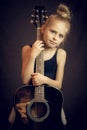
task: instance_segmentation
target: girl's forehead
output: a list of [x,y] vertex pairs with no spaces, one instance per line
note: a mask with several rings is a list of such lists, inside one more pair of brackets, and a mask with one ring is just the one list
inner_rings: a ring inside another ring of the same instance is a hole
[[54,19],[50,20],[51,21],[47,24],[50,25],[51,25],[51,26],[56,24],[56,25],[60,24],[64,24],[62,25],[66,24],[66,22],[62,20],[58,19]]
[[67,22],[60,20],[54,20],[50,21],[50,23],[48,24],[48,28],[52,28],[56,30],[65,31],[63,32],[67,33],[69,28],[67,27],[69,27],[67,23]]
[[48,26],[49,27],[51,27],[58,28],[56,27],[61,28],[59,27],[63,28],[66,28],[67,24],[63,21],[62,21],[54,20],[56,21],[51,21]]

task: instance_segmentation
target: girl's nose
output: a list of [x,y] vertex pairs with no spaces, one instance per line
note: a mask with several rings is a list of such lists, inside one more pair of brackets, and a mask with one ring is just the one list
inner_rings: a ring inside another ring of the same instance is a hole
[[56,33],[53,38],[53,39],[58,40],[58,35]]

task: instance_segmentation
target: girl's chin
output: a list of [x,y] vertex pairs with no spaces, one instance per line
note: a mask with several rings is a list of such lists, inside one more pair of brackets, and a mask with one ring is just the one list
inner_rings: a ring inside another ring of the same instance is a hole
[[48,44],[43,47],[47,48],[53,48],[57,47],[53,44]]

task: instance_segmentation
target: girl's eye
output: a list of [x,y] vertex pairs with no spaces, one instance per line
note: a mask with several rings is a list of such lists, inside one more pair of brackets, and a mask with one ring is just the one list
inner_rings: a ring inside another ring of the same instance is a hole
[[53,30],[50,30],[52,34],[53,33],[57,33]]
[[65,37],[61,34],[59,34],[59,37],[61,38]]

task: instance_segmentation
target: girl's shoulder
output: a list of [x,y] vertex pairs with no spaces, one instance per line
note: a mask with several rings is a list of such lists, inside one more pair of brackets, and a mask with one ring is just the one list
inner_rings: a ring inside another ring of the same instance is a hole
[[31,46],[30,45],[26,45],[22,47],[22,57],[24,57],[24,58],[29,55],[31,48]]
[[26,45],[22,47],[22,52],[29,52],[31,48],[31,46],[30,45]]
[[66,50],[65,50],[61,48],[60,47],[57,51],[57,63],[59,61],[66,60],[66,56],[67,56]]
[[31,46],[29,45],[24,45],[22,48],[22,50],[27,50],[31,48]]
[[57,51],[57,55],[66,55],[66,50],[62,49],[64,48],[59,48]]

